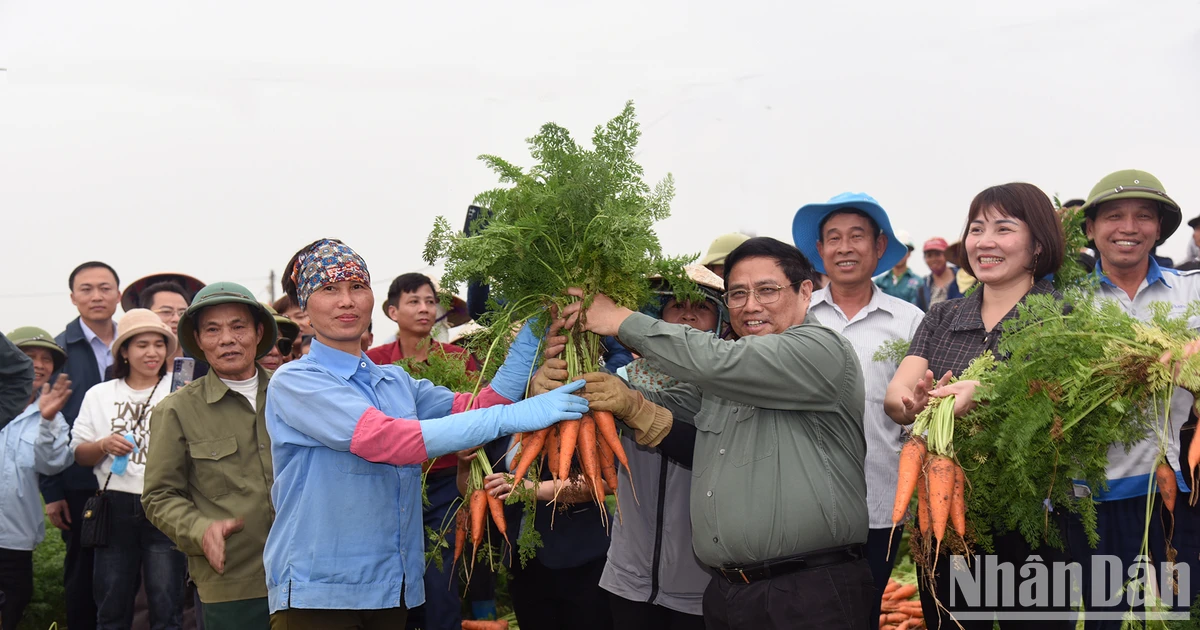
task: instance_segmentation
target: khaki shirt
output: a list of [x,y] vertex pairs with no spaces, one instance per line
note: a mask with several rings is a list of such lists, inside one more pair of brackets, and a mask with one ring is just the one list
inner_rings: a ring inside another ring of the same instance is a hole
[[676,420],[694,423],[697,429],[690,502],[694,552],[703,563],[714,567],[740,565],[867,541],[868,525],[864,463],[866,451],[863,423],[865,393],[863,376],[854,348],[845,338],[817,323],[813,316],[781,333],[730,341],[681,325],[669,324],[641,314],[628,316],[618,332],[622,342],[683,383],[658,392],[643,392],[647,399],[671,410]]
[[[262,551],[275,514],[269,495],[273,479],[271,447],[265,424],[264,408],[270,372],[258,369],[257,409],[252,410],[246,397],[230,389],[212,372],[173,393],[156,406],[151,417],[151,437],[142,502],[148,519],[187,554],[190,574],[197,586],[202,603],[216,603],[266,597],[267,593]],[[227,538],[224,576],[215,573],[204,556],[202,545],[203,534],[213,521],[243,517],[244,529]]]

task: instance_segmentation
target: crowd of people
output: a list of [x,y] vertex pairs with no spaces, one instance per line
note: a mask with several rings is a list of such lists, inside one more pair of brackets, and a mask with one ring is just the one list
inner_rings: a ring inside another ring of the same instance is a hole
[[[321,239],[299,249],[284,268],[281,300],[266,305],[240,285],[163,272],[122,287],[116,270],[101,261],[83,262],[70,273],[68,295],[80,314],[57,336],[27,325],[0,337],[0,591],[3,630],[15,629],[33,593],[33,550],[45,535],[44,518],[60,531],[67,547],[63,576],[68,629],[188,628],[459,628],[466,608],[480,618],[496,610],[485,576],[464,596],[452,566],[453,530],[439,563],[426,563],[427,528],[438,529],[463,491],[469,459],[484,455],[497,464],[484,488],[504,500],[521,484],[537,497],[533,518],[509,505],[510,531],[536,529],[543,544],[526,563],[507,548],[510,596],[519,624],[527,630],[562,628],[874,628],[902,538],[891,531],[900,451],[908,426],[933,397],[956,394],[955,415],[970,413],[976,381],[949,381],[986,349],[998,354],[1002,327],[1028,295],[1058,295],[1050,281],[1064,264],[1086,264],[1098,282],[1096,299],[1113,301],[1135,318],[1149,319],[1153,302],[1170,302],[1180,313],[1200,296],[1200,277],[1171,267],[1154,252],[1182,223],[1182,210],[1151,173],[1129,170],[1108,175],[1081,201],[1090,252],[1067,252],[1064,227],[1048,196],[1032,184],[988,187],[971,201],[959,239],[931,238],[921,247],[930,275],[921,279],[907,265],[915,245],[870,195],[849,192],[798,209],[790,242],[733,233],[718,237],[701,260],[685,269],[704,299],[679,300],[666,282],[654,278],[655,300],[636,313],[597,293],[557,313],[542,340],[528,324],[517,333],[499,370],[476,395],[457,393],[413,377],[395,362],[427,359],[432,351],[461,358],[473,373],[480,364],[466,349],[433,339],[435,325],[462,325],[485,307],[455,299],[444,309],[434,280],[412,272],[393,279],[380,309],[397,325],[395,338],[373,347],[374,294],[367,262],[341,240]],[[1140,550],[1157,445],[1150,436],[1141,444],[1110,449],[1107,489],[1078,485],[1075,492],[1098,503],[1099,546],[1089,545],[1078,517],[1054,514],[1068,548],[1031,547],[1019,532],[997,533],[994,552],[1000,562],[1080,562],[1085,613],[1122,612],[1130,605],[1093,596],[1090,558],[1102,555],[1133,565]],[[613,412],[630,462],[608,493],[639,489],[607,531],[584,479],[513,479],[513,436],[579,417],[590,409]],[[1176,561],[1200,570],[1200,520],[1183,475],[1176,472],[1183,494],[1169,523],[1155,497],[1148,541],[1156,562],[1177,549]],[[921,598],[927,627],[990,628],[977,606],[954,598],[949,553],[923,572]],[[568,383],[560,330],[577,322],[608,340],[604,370]],[[1179,389],[1167,414],[1175,460],[1195,433],[1194,393]],[[1001,628],[1075,628],[1062,606],[1027,620],[1000,617]],[[896,339],[910,344],[899,364],[877,354]],[[1088,628],[1118,627],[1121,623],[1094,613]],[[1200,244],[1200,216],[1189,222]]]

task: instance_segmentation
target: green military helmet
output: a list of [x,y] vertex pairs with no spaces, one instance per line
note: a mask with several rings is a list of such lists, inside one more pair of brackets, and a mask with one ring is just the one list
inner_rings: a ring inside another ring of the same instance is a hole
[[1145,199],[1157,202],[1160,208],[1160,236],[1155,245],[1162,245],[1176,230],[1182,222],[1182,212],[1180,206],[1167,195],[1160,181],[1150,173],[1144,171],[1130,169],[1119,171],[1109,174],[1093,187],[1083,208],[1084,215],[1094,220],[1098,206],[1105,202],[1123,199]]
[[710,244],[709,248],[705,254],[697,263],[704,266],[714,265],[719,264],[723,266],[726,256],[751,237],[740,233],[731,233],[719,236]]
[[256,300],[251,292],[242,285],[231,282],[215,282],[202,289],[194,296],[191,304],[178,324],[178,341],[190,355],[199,358],[205,357],[195,338],[195,321],[200,311],[206,307],[229,303],[243,304],[249,307],[255,318],[264,327],[264,334],[256,349],[256,359],[266,355],[275,344],[278,337],[278,328],[274,317],[261,303]]
[[8,339],[19,348],[39,347],[49,350],[53,357],[55,371],[60,370],[67,358],[65,350],[60,347],[49,333],[39,328],[30,326],[18,328],[7,334]]
[[299,325],[289,318],[278,313],[273,307],[266,303],[262,303],[263,307],[272,315],[278,329],[280,339],[296,340],[300,333],[300,329]]

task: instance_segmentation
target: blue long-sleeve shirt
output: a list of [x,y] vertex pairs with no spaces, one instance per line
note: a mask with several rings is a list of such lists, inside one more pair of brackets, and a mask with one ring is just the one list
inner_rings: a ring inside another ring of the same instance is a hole
[[68,445],[70,431],[61,412],[51,421],[43,421],[36,400],[0,432],[0,526],[0,548],[12,550],[33,550],[45,536],[42,502],[38,490],[38,476],[59,474],[74,461]]

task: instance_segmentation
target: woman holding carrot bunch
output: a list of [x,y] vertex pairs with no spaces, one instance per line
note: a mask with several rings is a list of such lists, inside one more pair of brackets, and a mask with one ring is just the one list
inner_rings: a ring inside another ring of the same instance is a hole
[[305,358],[285,364],[274,374],[264,410],[272,444],[275,480],[271,492],[276,518],[267,539],[264,556],[272,628],[356,627],[365,629],[404,628],[407,609],[424,603],[421,463],[430,458],[477,446],[502,435],[538,430],[563,420],[580,418],[588,408],[585,400],[570,393],[582,387],[582,380],[522,402],[528,376],[539,343],[527,326],[521,331],[492,382],[476,396],[456,393],[413,378],[398,366],[377,366],[363,354],[359,340],[369,325],[374,303],[366,262],[342,242],[323,238],[298,251],[289,263],[282,288],[308,315],[316,336]]
[[[1063,229],[1048,197],[1037,187],[1021,182],[984,189],[971,203],[963,236],[966,252],[964,266],[982,285],[971,295],[939,304],[929,310],[888,388],[885,399],[885,412],[899,424],[910,425],[933,397],[955,396],[954,415],[959,418],[973,409],[976,380],[949,381],[961,374],[975,358],[988,351],[1002,360],[998,351],[1003,323],[1017,315],[1017,305],[1028,295],[1056,293],[1047,277],[1058,271],[1065,249]],[[919,530],[913,540],[914,549],[925,541],[937,550],[934,566],[919,567],[922,606],[929,628],[955,627],[955,621],[967,630],[993,628],[992,613],[999,612],[1001,628],[1074,628],[1074,620],[1050,618],[1070,609],[1021,606],[1024,614],[1045,612],[1044,619],[1013,621],[1002,613],[1016,611],[1017,593],[1004,590],[1021,580],[1015,575],[998,585],[986,585],[991,575],[978,564],[984,557],[975,555],[968,567],[958,548],[941,541],[965,529],[961,488],[964,484],[958,464],[945,457],[917,453],[912,459],[902,456],[900,492],[915,480],[920,498]],[[996,564],[1011,562],[1010,575],[1029,562],[1040,562],[1050,576],[1053,561],[1065,561],[1065,554],[1049,547],[1031,548],[1020,533],[998,530],[993,539]],[[980,593],[996,592],[996,606],[984,606],[985,602],[973,601],[960,588],[951,596],[952,570],[973,580],[979,575]],[[1057,586],[1051,577],[1051,594]],[[912,437],[923,448],[921,437]],[[904,470],[906,459],[911,470]]]

